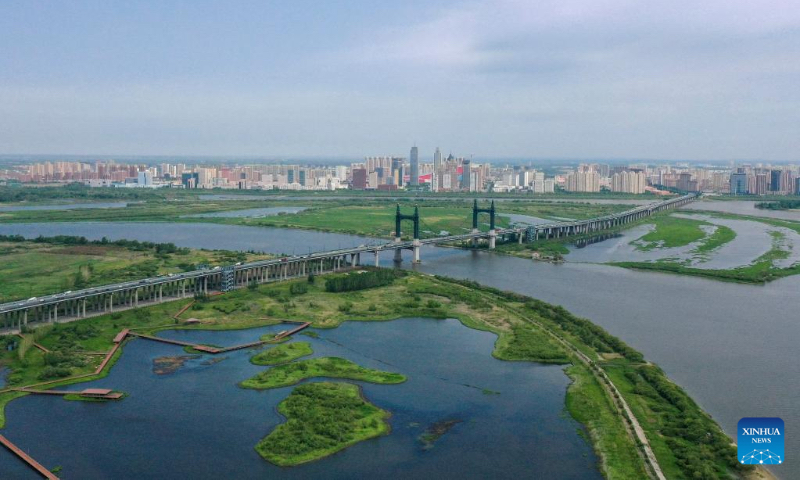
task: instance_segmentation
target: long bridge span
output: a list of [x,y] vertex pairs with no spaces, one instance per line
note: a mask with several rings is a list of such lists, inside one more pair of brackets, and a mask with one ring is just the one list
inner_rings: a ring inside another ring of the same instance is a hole
[[[520,243],[592,233],[616,227],[648,217],[658,212],[680,207],[696,199],[700,195],[690,194],[644,205],[619,213],[580,221],[558,222],[528,226],[496,229],[495,224],[495,211],[494,202],[489,209],[479,209],[476,201],[473,208],[473,228],[470,233],[423,239],[419,238],[419,209],[415,207],[414,215],[403,215],[397,206],[395,240],[390,242],[244,263],[223,267],[205,268],[187,272],[166,275],[32,298],[25,300],[0,304],[0,328],[15,333],[28,324],[44,324],[90,317],[207,293],[211,291],[226,291],[253,283],[266,283],[338,271],[362,264],[361,255],[374,254],[374,265],[379,266],[379,254],[384,251],[395,251],[395,261],[402,261],[402,250],[412,250],[414,262],[420,262],[420,248],[424,245],[448,244],[471,241],[475,245],[481,240],[488,240],[489,249],[495,248],[497,238],[516,241]],[[405,220],[414,222],[413,239],[402,240],[401,223]],[[488,232],[478,231],[477,220],[480,213],[488,213],[490,217],[490,228]]]

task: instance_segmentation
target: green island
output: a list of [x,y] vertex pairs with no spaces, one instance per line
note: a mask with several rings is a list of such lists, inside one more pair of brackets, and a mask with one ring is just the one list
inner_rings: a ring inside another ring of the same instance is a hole
[[304,380],[319,377],[348,379],[380,384],[396,384],[406,381],[406,377],[401,374],[376,370],[363,367],[347,359],[336,357],[322,357],[278,365],[258,374],[251,378],[240,383],[243,388],[260,389],[266,389],[279,388],[294,385]]
[[[653,262],[613,262],[611,265],[634,269],[688,275],[741,283],[760,284],[800,273],[800,263],[785,267],[775,266],[774,261],[788,258],[790,253],[782,244],[785,235],[778,231],[771,231],[772,246],[766,253],[757,258],[749,265],[728,269],[707,269],[692,267],[679,262],[666,259]],[[698,245],[691,253],[697,256],[703,256],[734,239],[737,235],[729,228],[718,225],[713,233],[700,240]],[[694,212],[708,214],[717,218],[753,221],[768,225],[786,228],[800,233],[800,222],[796,222],[759,217],[738,215],[715,212]],[[694,235],[687,234],[679,236],[674,233],[677,229],[685,231],[693,225],[699,229],[699,225],[710,224],[702,220],[674,217],[665,217],[674,219],[669,223],[681,225],[675,228],[669,227],[664,236],[679,237],[675,246],[686,245],[698,240],[690,240]],[[657,222],[663,217],[655,217]],[[657,238],[657,242],[664,238]]]
[[800,209],[800,200],[796,199],[790,200],[782,200],[767,202],[760,202],[755,204],[755,208],[771,210],[783,210]]
[[[100,375],[78,378],[74,376],[95,372],[97,357],[85,356],[83,352],[109,351],[114,337],[123,327],[147,334],[174,328],[225,330],[277,324],[281,319],[310,321],[315,329],[334,328],[344,321],[384,321],[407,317],[455,318],[468,327],[493,332],[498,336],[492,355],[500,360],[562,363],[573,382],[567,392],[565,402],[569,413],[586,427],[586,433],[600,459],[599,467],[606,478],[645,478],[649,467],[642,454],[641,446],[630,434],[630,421],[617,406],[621,398],[627,402],[646,435],[662,471],[669,478],[745,478],[759,471],[736,463],[736,453],[729,437],[682,389],[670,381],[658,367],[646,361],[641,354],[590,321],[573,315],[563,308],[523,296],[463,281],[396,270],[390,284],[373,288],[335,292],[325,291],[326,279],[344,277],[348,274],[317,276],[313,283],[303,280],[267,284],[200,299],[186,314],[205,322],[199,325],[179,325],[172,317],[187,301],[175,301],[37,329],[24,335],[51,350],[63,352],[68,358],[80,358],[80,362],[63,363],[59,372],[48,368],[44,353],[15,337],[0,337],[3,347],[12,342],[19,344],[15,350],[2,350],[1,362],[11,370],[6,388],[0,390],[0,413],[7,403],[27,394],[10,389],[35,384],[57,373],[48,388],[94,380],[107,374],[121,350]],[[293,290],[292,286],[303,283],[307,288]],[[363,276],[374,270],[365,267]],[[615,397],[611,381],[618,391]]]
[[258,365],[275,365],[289,362],[304,356],[311,355],[313,352],[311,345],[307,342],[293,342],[279,345],[270,348],[255,355],[250,359],[251,363]]
[[278,426],[266,437],[255,446],[257,452],[265,459],[279,466],[293,466],[323,458],[364,440],[388,434],[391,428],[387,422],[390,414],[365,400],[358,386],[347,383],[318,382],[296,387],[289,396],[278,405],[278,411],[286,417],[286,422]]

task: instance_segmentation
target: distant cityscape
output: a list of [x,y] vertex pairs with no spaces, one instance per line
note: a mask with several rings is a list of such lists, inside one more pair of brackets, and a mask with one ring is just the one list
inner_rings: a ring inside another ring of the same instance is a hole
[[420,161],[419,149],[413,146],[408,157],[387,155],[366,157],[361,161],[342,165],[260,164],[227,164],[211,165],[204,163],[127,163],[114,160],[19,162],[0,168],[0,183],[63,184],[79,182],[90,187],[270,190],[337,190],[341,189],[389,191],[402,190],[434,192],[479,192],[547,194],[558,191],[575,192],[600,192],[605,191],[634,194],[654,193],[663,195],[673,190],[736,195],[800,195],[800,167],[795,165],[745,164],[722,166],[693,165],[686,163],[656,165],[647,163],[612,164],[598,163],[584,163],[574,167],[541,167],[475,162],[470,158],[443,153],[439,147],[435,149],[429,162]]

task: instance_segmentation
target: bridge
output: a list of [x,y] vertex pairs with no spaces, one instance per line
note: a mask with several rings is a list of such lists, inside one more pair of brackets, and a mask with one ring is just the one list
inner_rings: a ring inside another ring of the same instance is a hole
[[[662,211],[680,207],[696,199],[699,194],[691,194],[637,207],[620,213],[584,220],[497,229],[495,225],[496,212],[493,201],[489,208],[480,209],[476,200],[473,205],[473,227],[470,233],[422,239],[419,234],[420,216],[416,206],[413,214],[403,214],[398,204],[396,212],[396,225],[394,241],[373,245],[362,245],[357,247],[243,263],[224,267],[204,268],[188,272],[179,273],[31,298],[26,300],[0,304],[0,324],[7,330],[14,332],[30,324],[45,324],[96,316],[198,295],[206,295],[211,291],[226,291],[255,283],[260,284],[344,270],[361,264],[361,255],[374,254],[374,265],[379,266],[379,254],[384,251],[395,251],[395,261],[402,261],[402,251],[411,250],[415,264],[420,261],[421,246],[471,242],[475,246],[482,240],[488,240],[489,249],[495,248],[497,239],[503,241],[532,242],[569,236],[590,234],[640,220]],[[490,217],[490,229],[486,232],[478,231],[478,215],[486,212]],[[412,240],[402,240],[402,221],[410,221],[414,224]]]

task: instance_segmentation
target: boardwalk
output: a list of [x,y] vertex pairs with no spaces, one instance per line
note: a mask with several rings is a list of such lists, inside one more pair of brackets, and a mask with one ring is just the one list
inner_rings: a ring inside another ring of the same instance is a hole
[[58,480],[58,477],[51,472],[15,445],[4,436],[0,435],[0,443],[25,462],[45,478],[53,480]]
[[[268,340],[263,340],[227,347],[218,348],[200,344],[165,338],[134,332],[128,332],[127,335],[133,336],[153,341],[192,348],[195,350],[211,354],[219,354],[249,348],[256,347],[290,336],[310,326],[312,322],[303,322],[296,327],[288,331],[281,332],[272,339]],[[287,323],[298,323],[296,322],[284,322]]]

